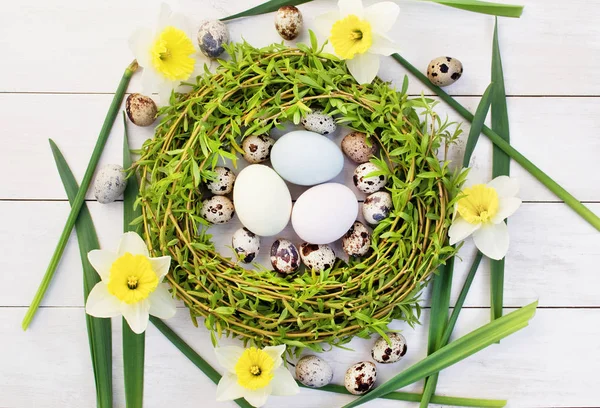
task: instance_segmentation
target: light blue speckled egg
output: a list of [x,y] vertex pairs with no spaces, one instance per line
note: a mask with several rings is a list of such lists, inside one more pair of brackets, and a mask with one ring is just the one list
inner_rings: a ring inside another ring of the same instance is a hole
[[197,38],[200,50],[204,54],[210,58],[216,58],[224,52],[224,48],[223,45],[229,42],[229,33],[225,24],[218,20],[209,20],[202,23],[199,29]]
[[122,195],[127,185],[126,175],[122,166],[114,164],[108,164],[100,168],[96,176],[94,184],[94,195],[100,204],[105,204],[113,202]]

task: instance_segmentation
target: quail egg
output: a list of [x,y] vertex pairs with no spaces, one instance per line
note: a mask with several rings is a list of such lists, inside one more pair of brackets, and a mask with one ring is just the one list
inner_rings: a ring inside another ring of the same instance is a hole
[[322,244],[318,245],[306,243],[303,243],[300,248],[300,254],[302,261],[308,268],[318,272],[331,268],[334,264],[336,260],[335,254],[331,247]]
[[369,250],[371,242],[371,238],[370,233],[366,226],[357,220],[347,233],[342,238],[342,246],[347,255],[352,256],[364,256]]
[[131,122],[138,126],[142,126],[143,127],[152,125],[154,123],[158,110],[156,104],[152,98],[137,93],[133,93],[128,96],[126,100],[126,113]]
[[201,216],[209,222],[213,224],[221,224],[231,220],[234,214],[234,206],[232,201],[228,198],[224,196],[214,196],[209,199],[203,201],[201,211]]
[[333,133],[337,127],[333,117],[329,115],[325,114],[320,110],[314,110],[301,119],[301,124],[306,130],[311,131],[325,135]]
[[127,182],[125,173],[122,166],[114,164],[108,164],[100,168],[96,176],[94,184],[94,195],[99,203],[104,204],[113,202],[122,195],[126,188]]
[[313,355],[308,355],[301,358],[297,363],[295,369],[297,380],[306,386],[313,388],[320,388],[330,383],[333,378],[333,369],[325,360]]
[[387,176],[383,175],[374,176],[366,177],[371,173],[382,170],[373,163],[368,162],[360,165],[355,169],[353,177],[353,181],[355,186],[361,191],[368,194],[373,193],[379,190],[384,187],[387,181]]
[[208,20],[201,23],[197,37],[199,48],[203,54],[210,58],[216,58],[224,52],[224,44],[229,43],[229,33],[226,25],[222,22],[218,20]]
[[213,180],[207,183],[207,187],[213,194],[218,195],[224,195],[228,194],[232,192],[235,179],[235,174],[228,168],[219,166],[214,168],[214,172],[216,173],[216,178]]
[[365,200],[362,207],[363,215],[367,223],[374,225],[377,224],[388,216],[392,208],[392,198],[389,192],[381,191],[369,195]]
[[232,246],[237,255],[239,260],[245,263],[249,263],[253,261],[258,254],[260,247],[260,237],[253,233],[245,227],[239,229],[233,234],[232,241]]
[[371,141],[371,147],[367,143],[367,134],[356,131],[351,133],[350,133],[343,138],[341,145],[343,151],[350,159],[359,164],[368,162],[378,151],[377,145]]
[[430,81],[436,86],[443,87],[450,85],[457,81],[463,75],[463,68],[462,64],[458,59],[442,56],[431,61],[428,66],[427,75]]
[[377,375],[377,370],[375,364],[369,361],[365,361],[354,364],[346,372],[344,382],[345,388],[351,393],[355,395],[361,395],[366,393],[374,387]]
[[386,333],[391,343],[389,343],[381,336],[377,339],[373,345],[371,352],[372,358],[377,362],[385,364],[397,362],[407,353],[407,345],[405,337],[398,333]]
[[275,28],[281,37],[286,40],[292,40],[299,36],[303,23],[303,18],[301,12],[295,6],[287,5],[279,8],[275,15]]
[[273,244],[271,248],[270,259],[272,266],[276,271],[286,275],[292,274],[297,271],[300,265],[300,257],[297,249],[292,242],[286,239],[278,239]]
[[263,162],[269,158],[271,150],[275,142],[275,140],[267,136],[261,135],[259,136],[250,136],[245,138],[242,143],[242,149],[244,152],[243,157],[250,163],[256,164]]

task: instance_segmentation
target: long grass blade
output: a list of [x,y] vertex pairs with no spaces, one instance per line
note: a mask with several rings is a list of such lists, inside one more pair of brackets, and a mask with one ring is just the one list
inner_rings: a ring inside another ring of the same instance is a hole
[[483,326],[442,348],[394,377],[390,380],[366,394],[346,405],[345,408],[355,407],[399,389],[440,371],[468,357],[515,332],[527,326],[529,321],[535,313],[538,302],[534,302]]
[[506,17],[519,18],[522,14],[524,7],[525,6],[517,5],[496,3],[476,0],[422,0],[425,1],[434,2],[439,4],[464,10],[479,13]]
[[489,111],[492,100],[492,97],[494,93],[494,85],[492,82],[486,89],[479,103],[474,116],[472,122],[465,148],[465,151],[463,159],[463,167],[465,168],[469,167],[469,163],[473,152],[479,139],[481,133],[484,126],[485,120]]
[[[112,350],[111,319],[96,318],[86,314],[86,324],[88,335],[88,339],[95,381],[97,408],[112,408]],[[99,243],[91,215],[85,202],[81,209],[75,225],[83,272],[83,280],[84,302],[86,302],[91,289],[100,281],[100,277],[90,264],[87,257],[88,252],[99,248]],[[59,174],[70,203],[74,201],[79,189],[77,182],[64,157],[54,141],[50,139],[49,141]]]
[[52,257],[38,289],[26,314],[22,322],[22,327],[25,331],[31,322],[46,292],[67,244],[68,240],[85,199],[85,196],[91,182],[92,178],[116,117],[129,82],[133,74],[139,66],[135,60],[126,69],[121,79],[106,116],[79,190],[72,203],[70,212]]
[[[506,95],[501,58],[498,39],[498,22],[496,18],[493,40],[492,55],[492,64],[491,77],[494,84],[494,90],[491,107],[491,128],[508,143],[510,143],[509,124]],[[494,320],[502,316],[503,310],[504,277],[505,265],[505,258],[498,260],[490,260],[491,292],[491,319]],[[498,147],[493,146],[493,154],[492,173],[494,178],[500,176],[510,174],[510,157]]]
[[[529,172],[533,176],[570,207],[585,220],[595,228],[600,231],[600,218],[578,200],[572,195],[508,143],[494,131],[485,125],[482,132],[498,147]],[[428,87],[465,119],[472,122],[474,117],[473,114],[444,91],[430,82],[427,77],[400,55],[396,53],[391,56]]]
[[[145,333],[137,334],[132,331],[124,318],[122,320],[123,331],[122,335],[123,347],[124,377],[126,404],[127,408],[142,408],[143,404],[144,372],[145,340]],[[139,185],[135,171],[127,180],[127,186],[124,193],[123,214],[123,224],[124,232],[139,232],[137,227],[131,225],[132,221],[141,214],[141,209],[133,207],[139,191]],[[132,164],[127,131],[127,124],[125,113],[123,113],[124,130],[123,147],[123,169],[129,169]]]
[[222,21],[226,21],[244,17],[254,16],[276,11],[281,7],[287,5],[292,5],[294,6],[310,2],[311,0],[271,0],[263,3],[258,6],[248,9],[244,11],[221,19]]

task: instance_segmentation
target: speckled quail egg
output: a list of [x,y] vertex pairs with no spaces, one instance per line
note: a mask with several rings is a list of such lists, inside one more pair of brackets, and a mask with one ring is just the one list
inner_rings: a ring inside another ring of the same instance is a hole
[[223,45],[229,42],[229,33],[226,25],[222,22],[218,20],[209,20],[203,22],[200,26],[197,37],[199,48],[203,54],[210,58],[216,58],[224,52],[224,48]]
[[232,241],[232,246],[237,255],[239,260],[245,263],[249,263],[253,261],[259,253],[260,245],[260,237],[253,233],[245,227],[239,229],[233,234]]
[[397,362],[407,353],[407,345],[405,337],[398,333],[386,333],[391,343],[389,343],[381,336],[377,339],[373,345],[371,352],[372,358],[377,362],[385,364]]
[[297,363],[295,369],[297,380],[306,386],[313,388],[320,388],[330,383],[333,378],[333,369],[325,360],[313,355],[308,355],[301,358]]
[[333,133],[337,127],[333,117],[329,115],[325,114],[320,110],[314,110],[301,119],[301,124],[306,130],[311,131],[325,135]]
[[336,260],[335,254],[332,248],[327,245],[318,245],[306,243],[303,243],[300,248],[300,254],[302,261],[308,268],[318,272],[331,268],[334,264]]
[[216,178],[206,184],[208,188],[213,194],[218,195],[224,195],[228,194],[232,192],[235,180],[235,175],[229,168],[219,166],[214,168],[214,172],[216,173]]
[[363,215],[367,223],[374,225],[377,224],[388,216],[392,208],[392,198],[389,192],[381,191],[369,195],[365,200],[362,207]]
[[377,376],[377,370],[375,364],[369,361],[365,361],[354,364],[346,372],[344,382],[345,388],[351,393],[355,395],[361,395],[371,390],[375,384]]
[[100,168],[96,176],[94,184],[94,195],[99,203],[104,204],[113,202],[122,195],[125,190],[127,184],[126,175],[122,166],[114,164],[107,164]]
[[288,275],[297,271],[300,265],[300,257],[297,249],[292,242],[286,239],[278,239],[273,244],[271,248],[270,259],[273,268],[278,272]]
[[371,238],[370,233],[366,226],[357,220],[347,233],[342,238],[342,247],[345,253],[350,256],[364,256],[369,250],[371,242]]
[[372,156],[376,154],[378,150],[377,146],[372,139],[370,141],[371,147],[367,143],[367,134],[356,131],[351,133],[350,133],[344,137],[341,144],[342,150],[350,159],[359,164],[368,162]]
[[443,87],[450,85],[457,81],[463,75],[463,68],[462,64],[458,59],[442,56],[431,61],[428,66],[427,75],[430,81],[436,86]]
[[203,201],[201,211],[201,216],[209,222],[213,224],[221,224],[231,220],[234,214],[234,206],[232,201],[228,197],[222,196],[214,196],[209,199]]
[[138,126],[142,126],[143,127],[152,125],[154,123],[158,110],[156,104],[152,98],[137,93],[133,93],[128,96],[126,100],[126,113],[131,122]]
[[371,173],[382,170],[373,163],[368,162],[360,165],[355,169],[353,177],[353,181],[355,186],[361,191],[368,194],[373,193],[379,190],[384,187],[387,181],[387,176],[383,175],[374,176],[366,177]]
[[286,40],[292,40],[299,36],[303,23],[303,18],[301,12],[295,6],[287,5],[279,8],[275,15],[275,28],[281,37]]
[[275,142],[275,140],[267,136],[261,135],[259,136],[250,136],[245,138],[242,143],[242,148],[244,152],[243,157],[250,163],[256,164],[263,162],[269,158],[271,150]]

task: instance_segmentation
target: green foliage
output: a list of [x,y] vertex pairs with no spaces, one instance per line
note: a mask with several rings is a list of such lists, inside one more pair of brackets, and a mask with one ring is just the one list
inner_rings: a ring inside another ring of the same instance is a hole
[[[175,292],[189,306],[192,319],[205,316],[205,324],[213,333],[213,342],[222,334],[237,336],[258,345],[279,344],[323,350],[321,344],[341,345],[353,336],[368,337],[372,332],[383,333],[392,319],[402,319],[414,326],[419,318],[418,295],[432,272],[456,252],[446,243],[452,212],[451,198],[457,194],[462,177],[450,173],[446,162],[440,162],[436,155],[442,144],[456,137],[452,123],[442,121],[433,110],[435,103],[423,97],[411,99],[379,79],[368,85],[357,85],[343,61],[323,53],[312,35],[311,46],[300,44],[296,50],[277,44],[259,50],[243,43],[228,46],[230,61],[220,60],[218,72],[198,77],[190,93],[173,95],[170,105],[161,109],[162,120],[157,127],[155,138],[145,144],[137,167],[141,175],[141,201],[144,231],[153,255],[171,255],[176,265],[167,277]],[[284,278],[260,265],[258,271],[245,270],[235,261],[217,254],[208,234],[208,223],[199,215],[203,197],[202,184],[214,177],[213,167],[224,157],[235,161],[242,139],[250,135],[263,135],[287,122],[297,122],[315,107],[335,116],[339,124],[367,133],[373,142],[381,145],[382,157],[372,159],[388,177],[394,207],[390,217],[378,224],[373,233],[372,250],[367,257],[350,260],[348,264],[338,261],[332,269],[319,274],[301,272],[291,278]]]

